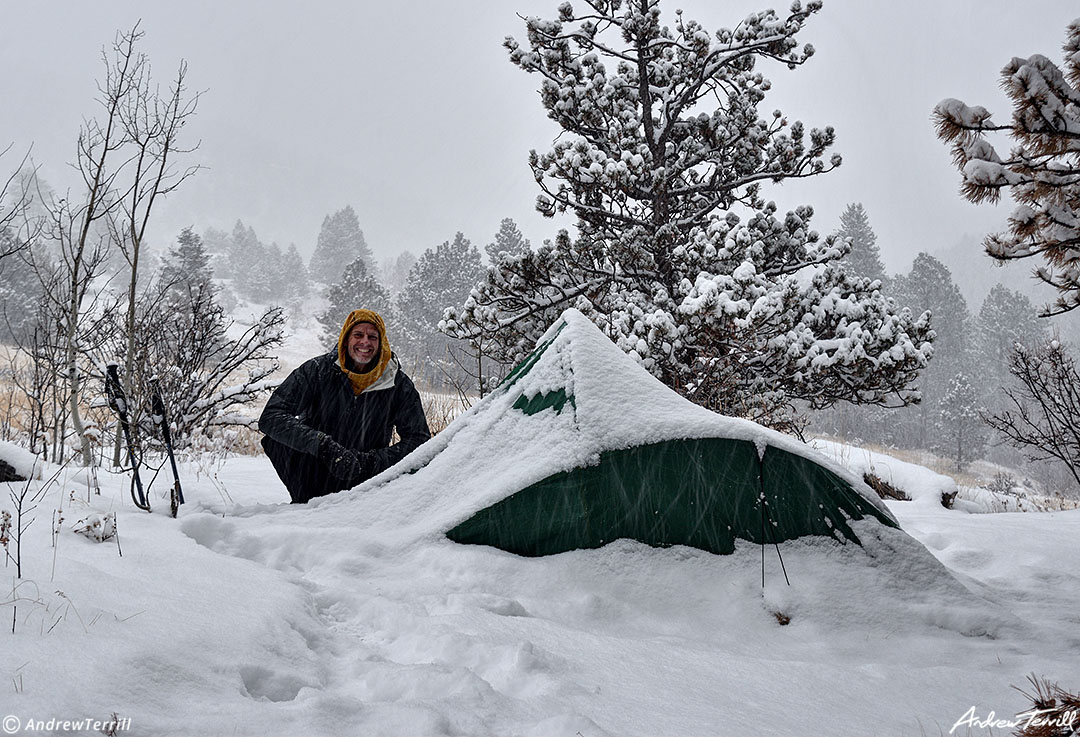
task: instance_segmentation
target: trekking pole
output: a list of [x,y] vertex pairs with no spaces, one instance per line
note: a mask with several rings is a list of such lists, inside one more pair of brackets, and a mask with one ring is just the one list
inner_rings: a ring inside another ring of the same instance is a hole
[[152,397],[152,410],[155,421],[159,423],[163,441],[170,463],[174,481],[170,494],[170,512],[172,517],[176,519],[178,512],[178,507],[184,503],[184,499],[175,458],[167,416],[158,381],[156,377],[151,379]]
[[137,507],[146,511],[152,511],[145,495],[139,474],[137,458],[129,421],[127,400],[120,382],[118,374],[118,365],[114,363],[109,363],[106,370],[106,389],[110,408],[116,412],[120,420],[128,451],[129,460],[133,473],[133,485],[131,491],[132,499]]

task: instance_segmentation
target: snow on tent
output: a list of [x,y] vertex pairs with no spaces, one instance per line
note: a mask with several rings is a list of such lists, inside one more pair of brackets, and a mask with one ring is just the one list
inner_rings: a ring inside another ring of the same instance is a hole
[[497,389],[401,463],[362,487],[373,506],[398,517],[401,526],[422,525],[421,533],[444,534],[456,542],[487,545],[525,556],[549,555],[581,548],[596,548],[623,537],[655,546],[687,545],[723,555],[734,551],[736,539],[771,544],[812,534],[860,544],[850,521],[871,518],[893,528],[898,524],[874,493],[860,480],[801,443],[748,421],[717,415],[676,394],[627,356],[581,313],[570,308],[541,338],[535,350],[510,373]]

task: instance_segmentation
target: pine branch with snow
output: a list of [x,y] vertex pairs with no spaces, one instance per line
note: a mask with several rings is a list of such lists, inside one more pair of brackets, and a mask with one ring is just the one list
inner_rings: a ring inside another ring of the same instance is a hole
[[[961,172],[961,194],[972,203],[997,202],[1005,189],[1017,204],[1009,218],[1007,231],[988,235],[983,243],[988,254],[999,261],[1033,258],[1041,262],[1035,272],[1037,278],[1057,290],[1057,299],[1042,310],[1045,315],[1062,313],[1080,307],[1080,18],[1067,26],[1064,68],[1040,54],[1010,60],[1001,72],[1001,83],[1012,102],[1012,119],[1006,124],[993,124],[990,111],[980,106],[971,107],[956,99],[945,99],[936,106],[933,114],[939,138],[951,145],[955,164]],[[1008,153],[1001,153],[988,137],[996,133],[1006,134],[1015,144]]]

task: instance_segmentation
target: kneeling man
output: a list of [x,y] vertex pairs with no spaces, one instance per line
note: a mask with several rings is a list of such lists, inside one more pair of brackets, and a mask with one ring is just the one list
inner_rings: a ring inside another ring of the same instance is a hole
[[[417,390],[391,351],[383,318],[373,310],[353,310],[347,317],[340,334],[336,351],[312,358],[293,371],[270,397],[258,423],[263,434],[262,446],[295,503],[304,503],[315,497],[350,488],[388,468],[431,437]],[[391,446],[392,431],[396,428],[400,441]]]

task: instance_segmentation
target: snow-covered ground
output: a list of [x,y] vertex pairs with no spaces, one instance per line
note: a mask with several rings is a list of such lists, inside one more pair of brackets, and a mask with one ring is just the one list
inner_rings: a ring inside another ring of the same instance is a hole
[[[983,728],[966,716],[1006,718],[1028,707],[1018,690],[1031,672],[1076,690],[1080,678],[1080,512],[975,514],[930,503],[935,475],[913,471],[905,479],[916,501],[888,503],[910,538],[871,522],[858,523],[865,549],[814,538],[780,545],[788,586],[776,550],[746,546],[725,557],[686,548],[654,549],[624,540],[600,549],[529,560],[489,548],[365,527],[372,497],[352,492],[313,507],[292,507],[266,459],[239,457],[213,468],[184,465],[186,504],[177,521],[168,517],[160,479],[153,489],[154,514],[139,513],[127,499],[127,478],[104,474],[102,495],[86,502],[86,478],[65,472],[38,505],[22,545],[23,579],[7,563],[0,619],[4,624],[0,662],[0,718],[7,733],[26,734],[48,720],[129,718],[130,735],[480,735],[554,737],[745,735],[868,735],[1007,734],[1010,730]],[[92,513],[116,512],[119,539],[98,543],[72,530]],[[51,520],[62,506],[63,521],[52,545]],[[0,510],[23,484],[6,484]]]
[[[1001,735],[1013,730],[981,726],[1029,708],[1019,691],[1032,673],[1076,691],[1080,680],[1080,511],[984,514],[1007,507],[961,494],[952,510],[940,506],[941,494],[957,490],[953,479],[879,453],[821,442],[820,450],[858,475],[869,470],[906,491],[914,501],[888,503],[904,534],[868,520],[854,524],[865,548],[808,537],[765,549],[746,544],[727,557],[683,547],[655,549],[630,541],[542,558],[521,558],[495,549],[454,544],[439,534],[417,534],[433,511],[387,493],[347,492],[303,507],[289,506],[285,490],[263,456],[184,463],[181,471],[187,503],[176,520],[167,517],[167,469],[150,490],[154,513],[138,512],[129,501],[127,476],[101,472],[102,495],[88,495],[86,474],[77,469],[37,468],[34,482],[0,484],[0,510],[15,511],[12,495],[29,492],[21,546],[9,539],[0,600],[0,722],[5,734],[97,734],[119,718],[118,735],[452,735],[514,737],[688,737],[724,735]],[[313,322],[297,324],[284,363],[290,368],[321,349]],[[5,445],[0,452],[24,471],[33,458]],[[114,519],[119,535],[99,542],[91,538]]]

